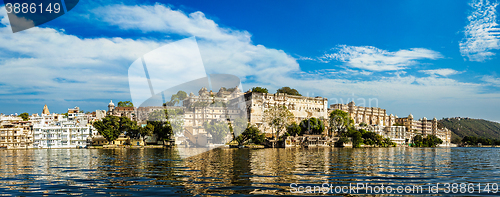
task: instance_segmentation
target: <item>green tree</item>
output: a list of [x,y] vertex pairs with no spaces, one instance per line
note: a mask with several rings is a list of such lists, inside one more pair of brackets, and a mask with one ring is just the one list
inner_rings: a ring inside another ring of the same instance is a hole
[[172,95],[170,101],[163,104],[165,106],[175,106],[175,105],[180,103],[187,98],[187,93],[183,91],[178,91],[177,93]]
[[168,111],[166,110],[156,110],[149,113],[148,114],[148,120],[151,121],[157,121],[162,122],[167,121],[167,115]]
[[362,133],[362,137],[364,141],[364,144],[371,145],[378,145],[382,144],[381,140],[382,136],[380,136],[374,132],[366,131],[363,129],[361,129],[360,132]]
[[479,143],[481,143],[483,145],[490,145],[490,143],[485,143],[486,139],[479,138],[474,136],[466,136],[461,140],[464,144],[469,145],[474,145],[474,146],[478,144]]
[[133,132],[138,129],[137,122],[135,121],[130,120],[128,117],[122,116],[123,117],[119,117],[120,123],[120,128],[119,128],[122,133],[125,132],[123,133]]
[[237,117],[232,121],[231,126],[233,130],[233,137],[237,137],[238,136],[245,131],[245,130],[249,125],[247,119],[244,117]]
[[285,106],[273,106],[268,109],[264,111],[263,121],[272,127],[274,140],[277,136],[281,136],[284,131],[284,130],[288,125],[292,123],[294,116]]
[[118,137],[122,132],[122,130],[120,130],[120,118],[115,116],[106,116],[106,117],[99,121],[97,121],[93,123],[94,127],[98,130],[99,134],[103,136],[111,145],[112,141],[116,140]]
[[209,122],[205,122],[204,125],[205,130],[212,135],[213,143],[220,144],[226,143],[224,139],[225,139],[229,132],[229,128],[228,124],[224,121],[220,122],[213,120]]
[[139,133],[142,138],[142,141],[143,139],[144,143],[146,143],[145,138],[147,136],[151,136],[153,134],[154,130],[154,126],[152,124],[148,124],[144,127],[142,127],[139,129]]
[[336,143],[335,141],[335,146],[338,147],[343,147],[345,143],[349,142],[349,140],[347,136],[345,135],[343,136],[339,136],[339,139]]
[[393,143],[390,138],[383,138],[383,145],[381,146],[386,147],[393,146]]
[[154,133],[157,137],[157,140],[160,141],[164,142],[171,139],[171,137],[173,134],[173,130],[171,125],[170,122],[166,121],[147,121],[147,124],[151,124],[153,127],[153,135]]
[[171,96],[171,100],[168,102],[164,103],[164,106],[174,106],[180,102],[180,100],[176,94],[175,94]]
[[278,88],[277,93],[284,93],[290,95],[302,96],[297,90],[289,87],[283,87],[279,89]]
[[119,106],[117,107],[134,107],[133,103],[130,101],[119,101],[117,105]]
[[419,134],[419,135],[414,136],[412,140],[413,145],[416,147],[422,147],[423,145],[423,136]]
[[287,127],[287,134],[291,136],[294,136],[298,135],[298,136],[302,135],[302,131],[301,127],[296,123],[294,122],[288,126]]
[[174,133],[179,134],[183,132],[184,126],[184,111],[181,109],[166,109],[166,114],[171,126]]
[[424,146],[429,147],[435,147],[440,144],[444,142],[441,139],[434,135],[427,135],[423,140],[423,142]]
[[182,91],[178,91],[176,95],[177,95],[177,98],[181,101],[183,101],[184,100],[188,97],[186,92]]
[[338,136],[342,136],[343,133],[347,132],[348,128],[353,126],[354,122],[350,117],[348,113],[338,109],[334,111],[332,111],[329,115],[329,120],[330,134],[332,137],[335,132]]
[[374,143],[370,140],[367,141],[364,137],[365,136],[367,132],[363,129],[357,130],[353,128],[355,127],[349,127],[347,130],[347,132],[342,133],[340,137],[340,139],[344,138],[345,143],[349,141],[345,139],[348,139],[350,136],[353,147],[360,147],[362,143],[367,144],[372,144]]
[[20,117],[24,120],[22,121],[28,121],[29,119],[29,114],[25,112],[26,113],[22,113],[18,116]]
[[320,120],[320,119],[313,117],[311,117],[311,118],[303,120],[300,123],[301,131],[304,133],[310,134],[314,134],[318,135],[323,133],[325,127],[323,121]]
[[363,142],[363,140],[361,132],[357,130],[353,129],[351,129],[351,134],[350,132],[351,140],[354,148],[355,147],[360,147],[360,146]]
[[236,138],[236,140],[240,146],[248,142],[250,142],[256,144],[263,144],[265,140],[265,135],[256,127],[252,125],[252,126],[247,127],[243,133]]
[[252,90],[252,92],[267,93],[268,93],[268,92],[267,88],[257,87],[253,87]]
[[136,127],[132,127],[124,134],[127,136],[131,138],[138,139],[141,137],[140,134],[140,127],[138,126],[134,126]]

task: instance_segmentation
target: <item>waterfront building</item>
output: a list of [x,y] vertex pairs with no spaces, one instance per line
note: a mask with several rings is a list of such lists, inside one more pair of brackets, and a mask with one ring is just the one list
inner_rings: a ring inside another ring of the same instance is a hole
[[[272,133],[272,129],[264,121],[264,112],[274,106],[285,106],[294,116],[294,121],[298,123],[303,120],[314,117],[324,120],[328,117],[328,102],[327,98],[317,97],[311,97],[290,95],[282,93],[278,93],[274,94],[254,92],[248,91],[236,102],[231,103],[238,103],[239,107],[246,110],[247,116],[249,123],[256,126],[268,136]],[[285,131],[281,131],[278,135],[282,135]]]
[[327,136],[319,135],[305,135],[301,136],[287,136],[284,143],[285,143],[285,147],[323,147],[330,146],[334,141]]
[[[422,134],[424,137],[431,134],[438,137],[443,141],[443,145],[448,146],[451,142],[451,131],[446,128],[438,129],[438,122],[436,118],[429,120],[425,117],[416,121],[411,114],[407,117],[401,118],[392,114],[388,116],[385,109],[374,107],[366,107],[356,106],[352,100],[349,104],[335,104],[331,105],[329,111],[337,110],[341,110],[349,113],[350,117],[354,120],[355,128],[358,129],[364,129],[368,131],[374,132],[384,137],[390,138],[394,142],[398,144],[405,144],[411,141],[415,135]],[[367,126],[360,126],[363,122]],[[395,125],[399,123],[399,127]]]
[[87,115],[83,113],[81,113],[79,107],[76,107],[68,109],[68,115],[67,117],[68,121],[84,122],[87,123],[89,122],[89,115]]
[[[221,87],[217,93],[209,91],[204,87],[198,91],[198,97],[191,92],[183,102],[183,116],[181,121],[183,121],[183,133],[176,132],[176,141],[177,145],[183,142],[178,140],[187,139],[192,143],[202,146],[208,146],[211,142],[212,136],[204,128],[204,124],[212,121],[225,122],[230,122],[237,118],[245,115],[241,109],[231,106],[230,101],[231,101],[242,96],[243,94],[238,87],[232,88],[228,90]],[[233,139],[229,131],[224,140],[228,142]]]
[[387,116],[386,109],[382,109],[377,107],[370,107],[356,106],[353,100],[347,104],[335,104],[331,105],[329,110],[330,112],[338,109],[349,113],[351,118],[354,122],[354,124],[358,124],[365,123],[369,125],[392,126],[393,126],[397,117],[392,114]]
[[22,118],[18,117],[11,117],[0,116],[0,148],[14,149],[29,148],[33,148],[33,142],[31,126],[29,121],[22,121]]
[[415,133],[421,134],[427,136],[425,135],[433,134],[437,129],[437,119],[435,118],[432,120],[427,120],[426,116],[421,119],[417,120],[414,119],[412,114],[411,114],[407,117],[401,118],[397,118],[396,122],[406,127],[409,131],[413,131]]
[[[79,116],[73,113],[72,120],[70,120],[62,115],[54,114],[45,114],[43,112],[41,116],[33,116],[32,120],[33,124],[33,148],[70,148],[85,147],[87,146],[87,142],[91,137],[93,128],[88,122],[87,116]],[[43,111],[48,110],[45,106]]]
[[130,138],[124,134],[120,134],[117,139],[111,142],[111,143],[101,135],[98,135],[92,136],[91,143],[91,145],[95,146],[98,145],[122,145],[129,144],[130,140]]
[[135,114],[136,108],[134,107],[115,107],[114,102],[113,104],[112,99],[108,105],[108,110],[107,114],[109,115],[121,117],[123,116],[128,118],[134,121],[136,120],[136,112]]
[[413,133],[408,131],[405,126],[388,126],[384,128],[384,133],[381,135],[383,136],[391,139],[391,141],[399,145],[408,144],[406,143],[410,142],[413,137]]
[[155,111],[165,110],[165,107],[163,106],[148,106],[146,107],[139,107],[137,108],[135,113],[137,116],[137,121],[142,122],[143,122],[149,119],[149,114],[154,112]]
[[0,115],[0,127],[2,123],[14,122],[18,121],[22,121],[24,120],[20,117],[16,115],[2,115],[4,114]]
[[[346,104],[332,104],[328,109],[328,99],[320,97],[310,97],[289,95],[280,93],[275,94],[252,92],[241,93],[237,87],[232,92],[222,88],[216,93],[203,88],[198,91],[198,96],[191,92],[186,99],[182,101],[182,106],[151,106],[135,108],[117,108],[111,100],[108,106],[108,115],[135,117],[139,124],[144,124],[150,113],[161,110],[175,110],[180,113],[169,117],[169,122],[182,125],[174,133],[177,145],[187,142],[201,146],[210,145],[212,136],[202,127],[206,123],[212,121],[226,121],[230,122],[239,117],[245,117],[251,125],[256,126],[270,138],[273,132],[270,126],[264,122],[264,112],[274,106],[285,106],[294,116],[294,121],[298,123],[303,120],[313,117],[323,120],[326,128],[328,125],[328,113],[338,109],[347,112],[354,121],[356,128],[374,132],[384,137],[390,138],[394,142],[398,144],[406,144],[417,134],[427,135],[432,134],[438,136],[448,145],[452,134],[446,128],[437,130],[437,120],[428,120],[424,118],[420,120],[415,120],[407,118],[399,118],[392,114],[388,115],[386,109],[375,107],[368,107],[356,106],[353,101]],[[396,122],[404,126],[395,126]],[[284,130],[277,134],[282,136]],[[228,140],[233,137],[228,135]]]
[[[139,124],[145,124],[149,118],[149,114],[158,111],[168,110],[171,114],[168,115],[168,120],[174,125],[175,123],[174,132],[175,143],[179,145],[188,142],[192,145],[202,146],[203,147],[208,146],[211,142],[212,136],[205,130],[203,125],[211,121],[231,121],[238,117],[245,115],[240,109],[229,106],[229,101],[244,94],[237,87],[229,89],[224,88],[220,88],[218,92],[209,91],[203,86],[198,92],[198,96],[191,92],[185,100],[181,101],[183,106],[148,106],[138,107],[135,112]],[[146,139],[147,144],[148,143],[156,142],[154,136],[151,136]],[[226,140],[231,140],[232,136],[229,132]],[[110,104],[111,108],[115,106]]]
[[106,111],[104,110],[96,110],[96,111],[92,113],[96,115],[94,115],[96,120],[100,120],[106,116]]
[[411,113],[408,117],[400,118],[396,118],[396,123],[405,126],[407,130],[411,132],[412,137],[419,134],[425,137],[428,135],[434,135],[441,139],[443,141],[443,145],[448,146],[451,142],[451,132],[449,129],[445,128],[438,128],[438,122],[436,118],[429,120],[425,117],[421,119],[415,120],[412,114]]

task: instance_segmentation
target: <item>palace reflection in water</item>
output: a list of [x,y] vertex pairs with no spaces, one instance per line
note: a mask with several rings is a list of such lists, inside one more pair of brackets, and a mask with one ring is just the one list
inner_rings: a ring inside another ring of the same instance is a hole
[[397,147],[393,148],[371,148],[343,149],[339,148],[279,149],[216,149],[183,159],[183,155],[195,154],[204,150],[196,150],[192,153],[187,153],[191,149],[66,149],[0,150],[0,194],[9,194],[16,196],[51,194],[106,196],[113,195],[203,195],[264,194],[277,195],[290,194],[290,183],[296,183],[302,185],[320,185],[324,183],[342,186],[351,183],[368,183],[372,185],[424,185],[447,182],[499,182],[499,153],[498,149],[478,148],[412,148]]

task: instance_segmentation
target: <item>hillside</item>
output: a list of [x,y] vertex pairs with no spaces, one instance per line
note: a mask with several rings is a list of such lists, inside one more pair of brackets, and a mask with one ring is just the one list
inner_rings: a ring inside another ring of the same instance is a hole
[[446,118],[438,121],[440,127],[444,126],[452,131],[452,142],[456,142],[457,140],[462,138],[465,136],[469,136],[482,137],[487,138],[500,139],[500,124],[498,123],[485,120],[481,119],[459,118]]

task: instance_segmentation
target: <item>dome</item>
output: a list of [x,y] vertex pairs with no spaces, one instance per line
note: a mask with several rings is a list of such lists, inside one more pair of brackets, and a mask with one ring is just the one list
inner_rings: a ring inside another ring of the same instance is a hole
[[425,117],[423,117],[423,120],[427,120],[427,118]]
[[108,105],[109,106],[115,106],[113,102],[112,103],[112,99]]
[[413,118],[413,115],[410,113],[411,114],[407,117],[412,118]]

